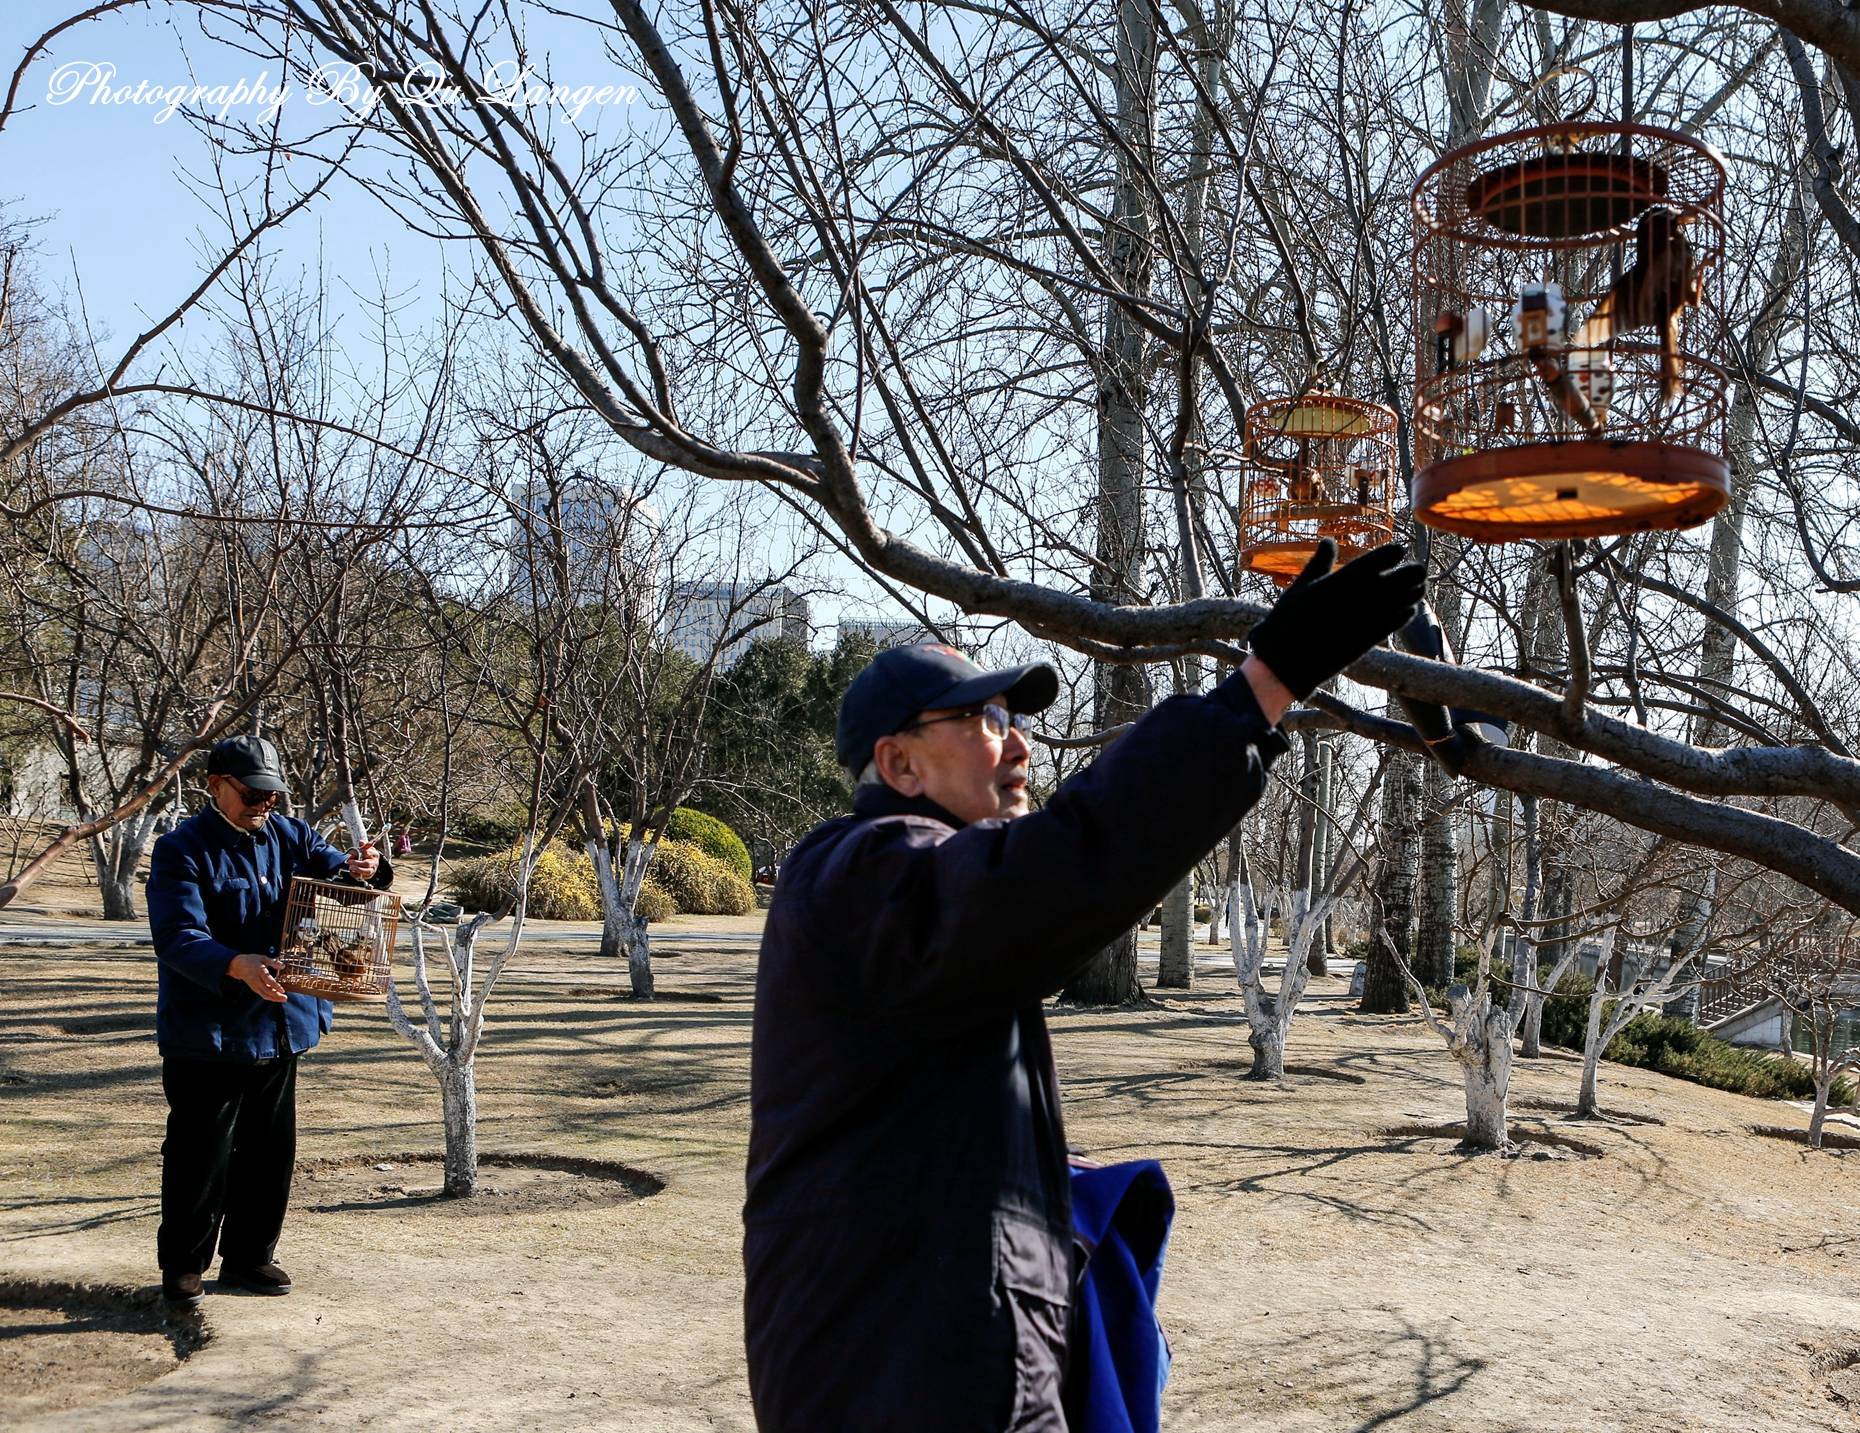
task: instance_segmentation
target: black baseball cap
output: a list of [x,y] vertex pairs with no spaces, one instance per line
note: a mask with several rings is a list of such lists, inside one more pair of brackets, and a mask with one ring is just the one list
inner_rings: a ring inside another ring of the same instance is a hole
[[207,764],[207,774],[225,774],[233,777],[253,791],[287,793],[288,785],[283,776],[279,755],[274,745],[263,737],[243,735],[219,741],[211,749]]
[[1046,709],[1058,695],[1058,676],[1049,664],[1035,663],[987,671],[946,645],[927,644],[886,649],[853,679],[840,705],[836,731],[836,750],[841,767],[856,773],[864,768],[879,737],[896,733],[924,710],[958,708],[981,703],[1000,694],[1011,712],[1032,713]]

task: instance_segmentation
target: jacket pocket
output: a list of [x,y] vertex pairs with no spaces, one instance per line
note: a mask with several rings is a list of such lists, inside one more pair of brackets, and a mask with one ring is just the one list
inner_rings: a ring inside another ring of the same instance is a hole
[[1014,1322],[1015,1398],[1008,1428],[1018,1433],[1063,1433],[1062,1388],[1067,1354],[1070,1271],[1070,1241],[1055,1235],[1041,1224],[997,1211],[994,1217],[996,1286]]

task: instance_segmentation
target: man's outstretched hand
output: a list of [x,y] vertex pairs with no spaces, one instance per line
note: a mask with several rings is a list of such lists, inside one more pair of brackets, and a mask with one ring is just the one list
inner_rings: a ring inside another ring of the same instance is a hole
[[1298,577],[1280,596],[1268,616],[1251,630],[1251,650],[1296,698],[1303,699],[1410,620],[1423,596],[1425,568],[1421,563],[1405,563],[1406,546],[1391,541],[1336,569],[1335,540],[1325,537]]

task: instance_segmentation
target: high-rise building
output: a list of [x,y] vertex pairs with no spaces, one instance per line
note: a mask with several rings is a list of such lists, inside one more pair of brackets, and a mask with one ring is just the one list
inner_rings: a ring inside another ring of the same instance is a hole
[[547,484],[537,479],[522,484],[513,491],[509,546],[511,588],[519,601],[551,602],[561,599],[554,567],[560,553],[568,580],[567,598],[575,603],[606,602],[637,614],[636,620],[652,621],[658,610],[662,532],[659,515],[652,505],[590,474],[577,472],[562,481],[554,504]]
[[811,636],[808,602],[781,582],[691,582],[674,583],[666,611],[666,640],[695,661],[707,663],[715,652],[719,671],[732,666],[755,642],[783,639],[807,644]]

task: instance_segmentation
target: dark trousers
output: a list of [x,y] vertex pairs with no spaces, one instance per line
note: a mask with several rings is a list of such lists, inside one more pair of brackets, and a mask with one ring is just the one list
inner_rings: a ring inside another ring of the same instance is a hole
[[295,1159],[295,1089],[297,1056],[254,1062],[164,1057],[161,1078],[170,1109],[162,1149],[161,1222],[157,1237],[158,1265],[165,1274],[206,1273],[218,1245],[224,1265],[247,1269],[272,1262],[287,1206]]

